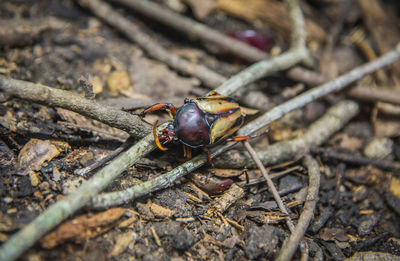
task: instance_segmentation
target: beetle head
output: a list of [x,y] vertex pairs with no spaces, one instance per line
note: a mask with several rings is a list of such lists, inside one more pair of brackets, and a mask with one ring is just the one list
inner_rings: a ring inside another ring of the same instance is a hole
[[158,121],[156,121],[153,127],[153,133],[156,144],[160,150],[165,150],[167,149],[163,146],[173,141],[177,140],[177,139],[176,135],[175,137],[174,126],[172,122],[167,125],[167,127],[161,130],[161,134],[159,135],[157,135],[156,130],[156,126]]

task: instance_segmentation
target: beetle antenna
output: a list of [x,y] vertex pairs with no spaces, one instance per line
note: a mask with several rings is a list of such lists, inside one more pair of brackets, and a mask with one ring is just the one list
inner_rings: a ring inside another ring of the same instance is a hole
[[158,120],[156,120],[153,126],[153,134],[155,142],[158,148],[163,151],[167,150],[166,148],[162,146],[157,135],[156,131]]

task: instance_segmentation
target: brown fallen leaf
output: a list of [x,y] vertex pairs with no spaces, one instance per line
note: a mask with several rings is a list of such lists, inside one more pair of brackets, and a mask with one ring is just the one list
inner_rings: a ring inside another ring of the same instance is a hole
[[[17,163],[17,174],[21,175],[25,175],[31,170],[35,171],[39,171],[41,169],[42,165],[45,161],[49,161],[60,154],[60,150],[58,148],[59,142],[57,143],[47,140],[31,139],[21,150],[18,156]],[[67,145],[65,142],[64,144],[66,147]]]
[[337,240],[343,242],[348,241],[349,239],[349,238],[346,234],[346,233],[345,229],[337,228],[325,228],[321,230],[320,237],[325,241],[330,241]]
[[152,203],[149,205],[150,209],[155,216],[161,218],[167,218],[172,216],[176,211],[166,208],[154,203]]
[[394,176],[391,180],[390,185],[390,189],[389,187],[390,192],[398,198],[400,199],[400,178],[394,178]]
[[[284,3],[276,0],[249,0],[245,1],[241,0],[218,0],[216,4],[216,8],[238,17],[242,18],[256,25],[260,21],[266,22],[272,29],[286,39],[290,35],[291,29],[291,23]],[[308,40],[315,40],[318,42],[325,42],[327,38],[325,31],[320,26],[308,19],[306,19],[307,36]]]
[[107,85],[110,91],[111,96],[112,95],[117,95],[121,92],[130,89],[131,85],[131,81],[129,75],[126,71],[112,71],[108,77],[107,81]]
[[47,248],[52,248],[68,240],[71,240],[77,243],[81,243],[88,239],[93,238],[101,234],[110,229],[115,225],[115,221],[119,220],[127,211],[126,209],[122,208],[113,208],[93,215],[85,214],[77,217],[71,220],[67,221],[62,224],[54,231],[50,233],[43,237],[40,241],[42,247]]
[[155,217],[162,218],[166,218],[171,217],[174,213],[175,215],[175,211],[161,206],[152,202],[150,200],[145,204],[141,203],[137,203],[138,212],[142,214],[142,216],[146,219],[154,219]]
[[123,253],[127,248],[135,239],[136,235],[134,232],[130,231],[127,232],[122,234],[117,235],[115,239],[115,243],[113,248],[109,254],[108,253],[108,258],[116,257],[117,256]]
[[354,137],[349,137],[348,135],[344,134],[342,137],[342,138],[339,145],[340,147],[341,148],[354,152],[359,150],[362,147],[363,143],[361,139]]
[[190,6],[192,10],[195,17],[200,20],[204,20],[213,9],[214,9],[215,5],[215,0],[204,0],[200,1],[196,0],[184,0],[184,2]]

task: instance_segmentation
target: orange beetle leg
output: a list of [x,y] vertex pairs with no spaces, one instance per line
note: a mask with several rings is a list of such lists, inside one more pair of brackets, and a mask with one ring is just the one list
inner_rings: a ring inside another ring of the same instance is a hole
[[242,136],[238,136],[231,138],[225,140],[228,142],[234,142],[248,140],[258,137],[265,134],[269,132],[269,130],[267,130],[262,133],[253,135]]
[[190,147],[186,146],[187,158],[190,159],[192,158],[192,149]]
[[155,142],[158,148],[163,151],[167,150],[166,148],[162,146],[157,135],[156,131],[158,120],[156,120],[153,126],[153,134]]
[[207,147],[204,147],[202,148],[203,150],[207,155],[207,157],[208,161],[212,168],[216,168],[215,167],[212,160],[211,156]]
[[219,94],[219,93],[215,91],[210,91],[212,92],[209,92],[207,96],[221,96],[221,94]]
[[176,109],[174,105],[170,103],[159,103],[151,106],[146,109],[141,113],[139,115],[142,117],[146,115],[144,114],[148,114],[147,113],[156,111],[161,110],[168,110],[172,119],[174,119],[174,117],[176,114]]

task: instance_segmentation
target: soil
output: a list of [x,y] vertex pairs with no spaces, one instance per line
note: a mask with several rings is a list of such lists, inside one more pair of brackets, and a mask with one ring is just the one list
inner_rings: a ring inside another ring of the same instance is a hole
[[[230,169],[227,162],[228,169],[216,169],[206,166],[179,181],[173,186],[125,204],[104,210],[83,208],[47,235],[21,256],[23,260],[227,260],[274,259],[291,233],[265,182],[246,185],[246,175],[254,175],[244,166],[238,170]],[[179,107],[186,99],[206,94],[208,89],[195,77],[178,73],[163,63],[153,59],[125,36],[71,0],[5,1],[0,2],[0,36],[7,27],[17,31],[0,41],[0,74],[17,79],[33,82],[85,95],[84,86],[78,82],[84,77],[91,83],[98,102],[137,112],[155,103],[169,102]],[[97,162],[123,145],[129,134],[65,109],[48,107],[25,100],[9,98],[1,93],[0,115],[0,242],[4,243],[16,232],[30,222],[51,205],[73,191],[95,173],[79,175],[78,171]],[[385,260],[400,260],[400,183],[399,170],[341,160],[322,153],[313,153],[320,165],[321,177],[318,201],[313,218],[304,236],[311,260],[341,260],[354,256],[353,261],[378,255]],[[326,47],[331,30],[342,14],[341,1],[301,1],[305,16],[319,28],[308,44],[317,62],[314,71],[331,79],[365,62],[369,59],[350,38],[352,32],[362,27],[366,35],[363,41],[371,45],[379,57],[381,50],[374,40],[366,12],[354,0],[330,50]],[[360,101],[361,112],[324,144],[323,148],[353,156],[396,163],[400,160],[399,119],[398,104],[388,108],[379,101]],[[228,77],[247,67],[248,63],[215,47],[192,39],[186,35],[113,3],[114,8],[169,50]],[[258,147],[300,136],[309,125],[324,114],[328,108],[349,96],[344,92],[329,95],[271,125],[269,134],[258,138],[253,144]],[[226,8],[208,14],[201,22],[223,33],[248,29],[261,31],[270,37],[269,53],[288,48],[287,33],[281,27],[268,24],[268,18],[253,19],[243,9],[243,16],[235,15]],[[127,170],[107,187],[106,192],[121,190],[163,174],[185,161],[181,146],[171,146],[167,152],[154,151]],[[271,167],[271,173],[289,172],[274,181],[284,201],[290,208],[290,217],[296,222],[301,214],[308,185],[308,174],[299,159]],[[263,111],[291,98],[311,86],[299,83],[283,72],[262,79],[249,87],[247,92],[256,91],[267,97],[269,104],[253,108]],[[397,64],[360,80],[362,86],[384,85],[394,92],[399,92]],[[396,28],[400,26],[398,1],[377,1],[384,9]],[[196,20],[199,7],[187,1],[176,1],[187,7],[182,14]],[[170,120],[167,113],[157,113],[144,117],[149,122]],[[247,91],[234,96],[243,106],[251,107],[257,101],[241,100]],[[233,200],[222,213],[216,211],[218,203]],[[234,188],[242,191],[244,195],[228,195]],[[166,1],[155,1],[167,8]],[[301,259],[298,250],[293,259]],[[399,30],[390,39],[399,37]],[[18,30],[25,30],[19,37]],[[21,19],[27,23],[20,26]]]

